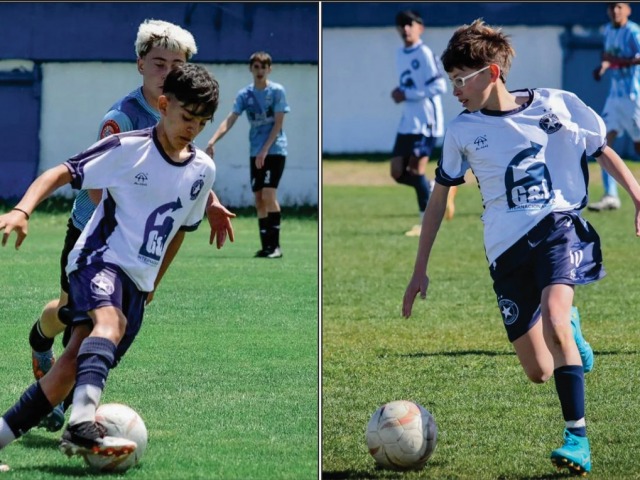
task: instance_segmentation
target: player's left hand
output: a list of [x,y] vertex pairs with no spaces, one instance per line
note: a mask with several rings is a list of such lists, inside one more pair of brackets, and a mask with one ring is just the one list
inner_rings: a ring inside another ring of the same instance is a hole
[[6,246],[7,242],[12,231],[15,231],[17,236],[15,244],[15,249],[18,250],[26,237],[28,233],[28,221],[23,212],[16,210],[12,210],[3,215],[0,215],[0,231],[4,230],[1,243],[2,247]]
[[398,87],[397,87],[392,91],[391,95],[395,103],[400,103],[405,100],[406,100],[406,97],[403,91]]
[[209,242],[212,245],[215,238],[216,240],[216,245],[218,249],[222,248],[226,240],[227,236],[232,243],[234,240],[234,231],[231,223],[231,219],[236,217],[236,215],[225,208],[222,204],[216,202],[207,207],[206,212],[207,217],[211,230]]
[[402,313],[403,317],[408,318],[411,316],[412,308],[417,294],[420,293],[421,299],[426,299],[426,294],[429,283],[429,279],[427,275],[423,275],[420,277],[413,275],[406,289],[403,300]]

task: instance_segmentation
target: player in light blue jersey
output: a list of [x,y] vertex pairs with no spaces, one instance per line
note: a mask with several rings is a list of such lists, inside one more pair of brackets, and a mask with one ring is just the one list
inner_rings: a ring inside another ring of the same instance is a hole
[[[2,245],[6,245],[13,231],[17,235],[15,245],[18,249],[26,237],[29,217],[39,204],[59,187],[69,183],[76,189],[87,188],[105,190],[101,201],[70,252],[66,271],[69,282],[69,317],[72,328],[70,338],[64,352],[47,373],[28,388],[14,405],[0,419],[0,448],[4,447],[32,428],[74,389],[72,412],[60,444],[61,451],[68,455],[94,454],[119,457],[134,451],[137,444],[126,439],[106,435],[103,427],[95,422],[95,413],[109,374],[132,344],[142,325],[145,306],[178,252],[187,232],[197,229],[205,213],[216,173],[214,161],[192,143],[212,118],[218,106],[219,90],[217,82],[204,67],[188,63],[170,70],[157,104],[161,117],[156,127],[109,135],[62,164],[48,170],[36,179],[13,210],[0,217],[0,231],[4,230]],[[218,234],[224,235],[230,225],[221,224]]]
[[[104,117],[100,125],[98,138],[102,139],[108,135],[155,126],[160,118],[157,103],[162,91],[163,82],[171,68],[182,65],[191,59],[197,52],[197,46],[191,33],[174,24],[159,20],[146,20],[139,26],[135,42],[135,50],[137,57],[137,68],[142,77],[142,86],[133,91],[112,106]],[[53,349],[54,338],[65,329],[64,319],[68,297],[69,286],[65,270],[70,252],[93,213],[102,195],[102,190],[83,190],[76,195],[68,225],[60,260],[60,297],[47,303],[40,316],[31,329],[29,339],[32,352],[32,365],[35,378],[40,378],[49,370],[55,361]],[[41,426],[51,431],[60,430],[64,422],[64,408],[58,405]],[[217,221],[210,217],[220,215],[212,208],[208,212],[211,221]],[[69,336],[67,331],[63,344]]]
[[287,153],[287,138],[283,129],[284,117],[290,110],[286,97],[285,89],[282,85],[267,79],[272,70],[272,58],[267,52],[256,52],[249,58],[249,68],[253,77],[253,83],[240,90],[237,94],[232,110],[219,126],[209,141],[206,151],[213,157],[215,143],[223,137],[232,127],[241,114],[246,111],[250,126],[249,138],[250,142],[250,174],[251,188],[254,193],[260,234],[261,248],[254,256],[262,258],[282,258],[280,243],[281,209],[277,199],[277,189],[284,170]]
[[[444,122],[440,95],[446,92],[447,88],[439,60],[421,39],[424,28],[423,18],[414,10],[406,10],[398,13],[395,20],[396,28],[403,42],[403,46],[397,50],[396,65],[398,76],[398,86],[390,93],[394,102],[403,104],[403,109],[393,149],[393,157],[390,162],[390,173],[395,182],[415,188],[420,215],[423,216],[429,198],[431,187],[425,173],[426,165],[438,138],[442,137],[444,130]],[[416,225],[405,233],[408,236],[420,236],[420,225]],[[453,196],[449,206],[453,207]]]
[[[601,63],[593,72],[595,80],[599,81],[608,70],[611,77],[610,89],[602,113],[602,117],[607,127],[607,143],[612,146],[618,135],[626,132],[634,144],[635,153],[640,154],[640,26],[629,19],[631,8],[630,3],[608,3],[607,12],[610,19],[604,30],[604,50]],[[601,170],[604,189],[604,195],[599,201],[588,204],[588,208],[593,211],[617,209],[621,206],[616,181],[603,169]]]
[[452,82],[454,95],[466,110],[448,124],[441,159],[436,170],[436,184],[426,210],[414,270],[403,299],[402,314],[409,318],[418,292],[424,300],[429,282],[427,264],[445,211],[449,187],[465,182],[465,172],[471,169],[479,184],[483,205],[484,245],[498,305],[508,337],[527,376],[533,383],[544,383],[553,376],[565,423],[563,446],[551,452],[551,461],[559,468],[569,468],[573,473],[584,474],[591,470],[590,446],[586,435],[584,365],[580,349],[585,347],[579,324],[571,315],[575,286],[595,282],[604,276],[599,236],[580,213],[587,204],[588,176],[587,158],[592,156],[627,190],[635,206],[635,233],[640,237],[640,186],[620,157],[607,145],[604,121],[574,94],[563,90],[540,88],[508,92],[505,84],[514,52],[506,35],[477,20],[456,30],[442,56],[443,65]]

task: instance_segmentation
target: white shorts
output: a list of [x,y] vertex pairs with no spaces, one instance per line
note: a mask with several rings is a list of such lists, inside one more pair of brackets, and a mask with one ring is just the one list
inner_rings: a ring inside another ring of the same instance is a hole
[[603,108],[602,117],[607,128],[607,132],[616,131],[619,136],[626,132],[634,143],[640,142],[640,102],[637,100],[633,100],[627,97],[608,97]]

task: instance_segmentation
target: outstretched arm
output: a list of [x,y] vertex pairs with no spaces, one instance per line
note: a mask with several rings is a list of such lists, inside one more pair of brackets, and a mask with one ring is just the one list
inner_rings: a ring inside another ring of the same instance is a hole
[[234,234],[233,227],[231,223],[231,219],[236,217],[236,215],[225,208],[221,203],[213,190],[211,190],[207,201],[206,214],[211,230],[209,242],[211,245],[216,238],[216,245],[218,249],[222,248],[228,236],[232,243],[234,240]]
[[446,208],[446,204],[449,188],[436,183],[433,191],[429,199],[424,215],[416,260],[412,277],[406,289],[403,300],[402,313],[405,318],[410,318],[413,305],[418,292],[423,300],[425,299],[429,281],[426,271],[430,254],[443,218]]
[[601,156],[595,157],[601,167],[607,171],[629,194],[634,204],[636,210],[635,219],[636,236],[640,236],[640,186],[630,170],[618,154],[608,146],[603,149]]
[[222,122],[214,134],[209,141],[206,148],[206,152],[212,159],[214,156],[214,147],[215,143],[219,140],[232,128],[239,116],[237,113],[231,112]]
[[10,233],[15,230],[17,236],[15,246],[16,250],[20,247],[28,233],[28,221],[30,216],[35,209],[42,201],[48,197],[58,188],[72,181],[72,177],[69,171],[65,165],[61,164],[46,171],[37,178],[30,186],[20,201],[12,211],[0,216],[0,230],[4,230],[2,241],[2,246],[6,246]]

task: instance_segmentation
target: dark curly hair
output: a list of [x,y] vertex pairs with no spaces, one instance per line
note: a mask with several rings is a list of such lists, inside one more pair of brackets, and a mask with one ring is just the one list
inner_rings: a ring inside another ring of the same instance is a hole
[[218,107],[219,101],[219,84],[211,74],[202,66],[190,63],[186,63],[176,67],[171,70],[164,81],[163,90],[163,94],[172,94],[183,106],[187,110],[194,115],[205,117],[213,116]]

